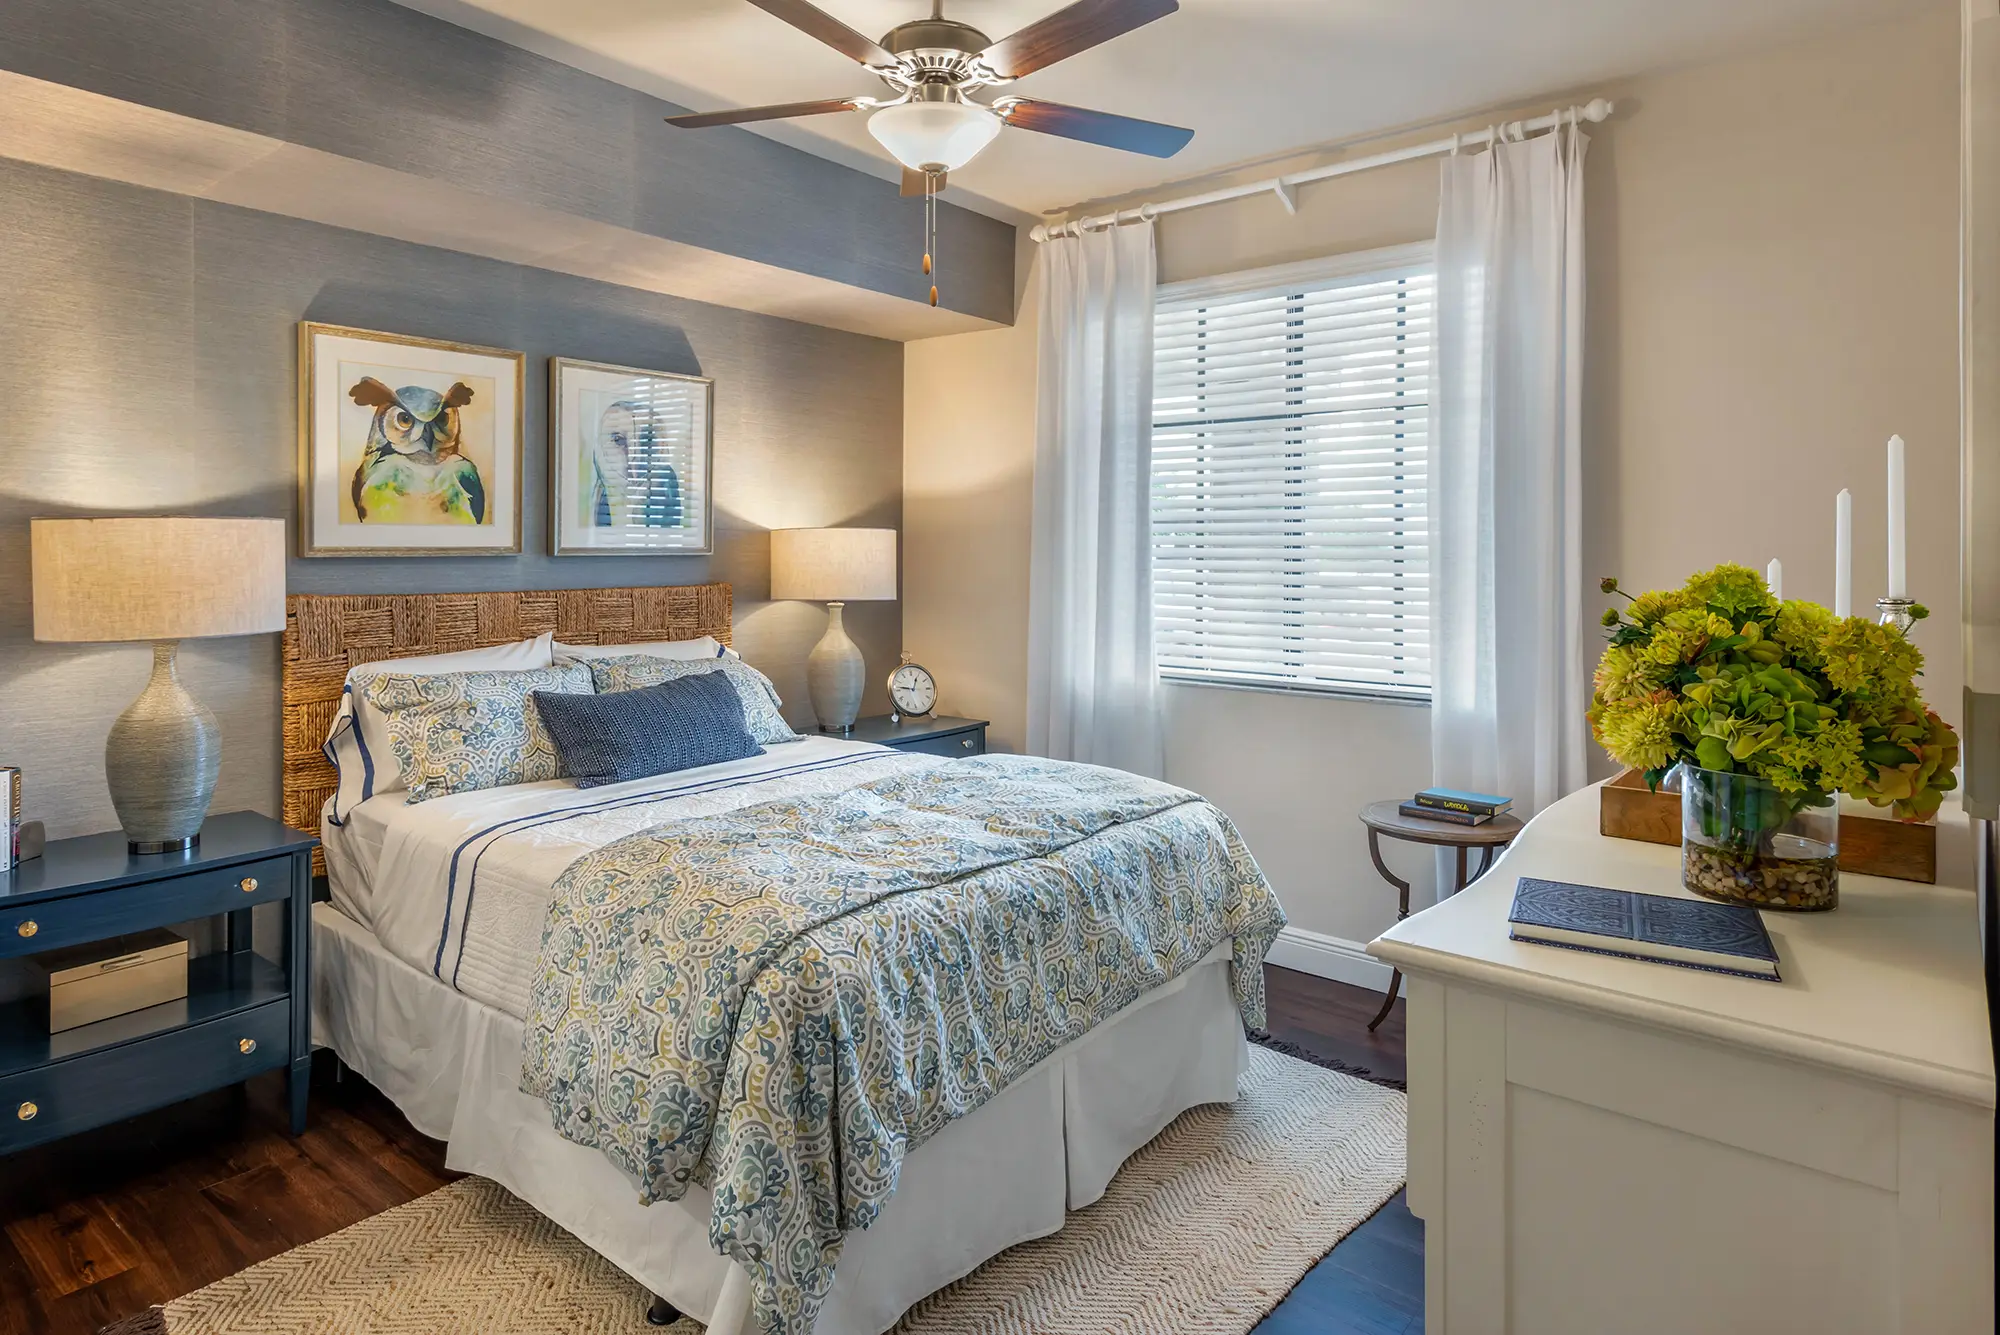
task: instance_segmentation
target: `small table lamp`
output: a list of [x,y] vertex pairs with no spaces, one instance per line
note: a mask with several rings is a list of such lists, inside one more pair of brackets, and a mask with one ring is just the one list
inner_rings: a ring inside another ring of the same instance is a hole
[[216,783],[220,762],[218,725],[214,715],[181,685],[174,664],[180,639],[275,632],[285,628],[285,520],[269,518],[160,517],[36,518],[31,521],[34,639],[46,642],[153,641],[154,659],[149,685],[112,725],[106,744],[107,785],[132,854],[184,851],[195,847]]
[[808,693],[822,731],[851,731],[862,697],[865,668],[863,656],[843,628],[842,611],[845,601],[896,599],[897,593],[897,532],[889,529],[828,528],[775,530],[771,533],[772,597],[779,600],[827,601],[829,610],[828,628],[808,658]]

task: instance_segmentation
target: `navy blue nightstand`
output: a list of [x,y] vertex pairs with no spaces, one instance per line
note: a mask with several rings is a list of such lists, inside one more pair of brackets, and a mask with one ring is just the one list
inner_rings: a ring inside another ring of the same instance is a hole
[[[311,1055],[309,982],[311,855],[319,840],[256,813],[238,812],[208,818],[197,849],[177,854],[130,855],[122,831],[49,842],[43,856],[0,874],[0,960],[215,915],[227,915],[227,948],[190,961],[187,998],[50,1035],[45,998],[38,996],[0,1005],[0,1155],[138,1114],[278,1068],[288,1069],[292,1131],[304,1131]],[[284,961],[277,965],[251,952],[251,908],[275,901],[285,903]]]
[[945,756],[985,755],[987,721],[945,716],[905,716],[892,723],[892,716],[874,716],[857,719],[851,731],[840,735],[847,739],[878,743],[906,751]]

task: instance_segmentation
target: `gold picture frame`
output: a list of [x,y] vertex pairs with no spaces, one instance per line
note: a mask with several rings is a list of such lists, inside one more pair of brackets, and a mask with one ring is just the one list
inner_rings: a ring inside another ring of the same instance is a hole
[[549,552],[556,556],[623,555],[708,555],[714,552],[714,383],[711,378],[557,357],[549,361]]
[[299,325],[298,451],[300,552],[303,557],[508,556],[520,554],[524,501],[523,436],[525,353],[310,321]]

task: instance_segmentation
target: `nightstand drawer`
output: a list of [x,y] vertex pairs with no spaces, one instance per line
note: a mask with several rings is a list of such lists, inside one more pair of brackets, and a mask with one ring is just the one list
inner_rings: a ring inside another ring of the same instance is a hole
[[112,1122],[283,1066],[289,1061],[290,1000],[279,1000],[233,1015],[74,1057],[0,1080],[0,1154]]
[[286,897],[291,893],[293,858],[279,857],[34,904],[0,911],[0,958],[29,954],[245,908]]
[[984,730],[975,729],[964,732],[929,738],[896,743],[897,749],[909,752],[945,756],[968,756],[984,754]]

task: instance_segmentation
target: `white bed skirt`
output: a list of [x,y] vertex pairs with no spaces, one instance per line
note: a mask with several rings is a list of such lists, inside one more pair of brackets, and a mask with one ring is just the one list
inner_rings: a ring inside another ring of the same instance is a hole
[[[1067,1211],[1096,1201],[1124,1160],[1184,1110],[1203,1103],[1233,1101],[1248,1051],[1229,985],[1230,943],[1224,942],[1200,964],[1044,1061],[998,1096],[908,1155],[896,1194],[872,1229],[848,1237],[816,1335],[880,1335],[912,1304],[1010,1246],[1060,1229]],[[518,1092],[522,1023],[445,986],[392,956],[370,932],[329,904],[314,905],[313,1036],[393,1101],[421,1133],[447,1142],[447,1167],[496,1180],[658,1295],[710,1326],[711,1335],[736,1335],[747,1319],[748,1281],[744,1273],[708,1244],[709,1193],[695,1187],[680,1201],[641,1206],[633,1186],[600,1154],[559,1137],[542,1103]]]

